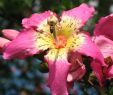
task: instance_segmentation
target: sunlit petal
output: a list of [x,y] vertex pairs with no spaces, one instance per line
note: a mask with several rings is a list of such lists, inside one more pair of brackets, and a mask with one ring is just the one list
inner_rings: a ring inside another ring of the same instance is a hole
[[52,49],[52,51],[51,49],[45,57],[46,60],[49,66],[49,85],[52,92],[52,95],[68,95],[67,86],[67,82],[66,84],[68,72],[71,65],[67,60],[67,50],[65,49]]
[[24,58],[28,56],[31,56],[35,54],[40,52],[41,51],[48,49],[50,47],[52,47],[51,43],[52,43],[47,35],[43,34],[42,34],[31,29],[23,29],[20,33],[13,41],[9,43],[7,47],[5,48],[4,55],[3,54],[4,59],[17,58]]
[[[89,18],[93,16],[94,10],[94,8],[92,7],[90,7],[86,4],[84,3],[80,5],[80,6],[67,11],[65,11],[62,13],[61,20],[60,25],[61,23],[62,28],[62,32],[67,36],[76,30],[80,28],[87,22]],[[61,33],[60,31],[59,35]]]
[[103,56],[100,51],[98,47],[96,46],[88,35],[81,33],[77,34],[73,34],[73,36],[71,36],[71,37],[68,41],[67,47],[72,51],[76,52],[76,51],[84,55],[92,57],[94,60],[98,60],[102,65],[105,65]]
[[52,16],[54,16],[57,20],[55,13],[54,13],[50,11],[47,11],[43,13],[37,13],[33,14],[30,18],[24,18],[22,21],[23,26],[26,28],[32,28],[30,27],[35,28],[39,31],[41,31],[50,32],[50,28],[47,22],[49,17]]

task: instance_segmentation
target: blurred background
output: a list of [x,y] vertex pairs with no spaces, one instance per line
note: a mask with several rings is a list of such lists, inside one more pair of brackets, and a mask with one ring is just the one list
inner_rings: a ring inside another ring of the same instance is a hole
[[[20,30],[22,27],[21,22],[23,18],[28,17],[33,13],[42,12],[47,10],[51,10],[55,12],[59,15],[60,15],[63,10],[68,10],[75,7],[79,6],[80,4],[84,2],[90,5],[95,7],[95,14],[94,16],[87,24],[83,29],[86,30],[91,33],[93,32],[93,28],[100,18],[100,17],[108,15],[113,12],[113,0],[0,0],[0,30],[4,29],[9,28]],[[16,60],[5,61],[3,60],[1,54],[0,57],[0,95],[51,95],[48,86],[47,88],[48,71],[46,63],[43,63],[42,65],[43,60],[42,56],[43,56],[43,54],[41,55],[32,57],[27,58],[29,59],[24,60],[20,60],[16,59]],[[92,85],[86,85],[79,83],[75,83],[75,84],[74,88],[70,91],[70,95],[101,95],[97,92],[99,91],[93,87],[90,86]],[[111,88],[110,92],[109,90],[109,95],[113,95],[113,88]],[[0,34],[1,37],[3,35],[1,34]]]

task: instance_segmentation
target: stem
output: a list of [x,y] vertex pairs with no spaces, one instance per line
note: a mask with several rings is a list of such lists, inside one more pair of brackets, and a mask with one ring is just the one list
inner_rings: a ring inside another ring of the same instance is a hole
[[97,86],[93,86],[97,91],[99,95],[108,95],[105,93],[105,89],[102,87]]
[[105,92],[104,88],[99,87],[101,95],[107,95]]

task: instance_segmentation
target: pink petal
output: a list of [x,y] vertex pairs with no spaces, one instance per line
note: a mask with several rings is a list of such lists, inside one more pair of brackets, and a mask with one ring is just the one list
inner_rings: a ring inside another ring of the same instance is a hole
[[76,52],[71,52],[73,53],[69,53],[68,58],[69,56],[68,61],[72,64],[67,78],[68,83],[69,82],[71,82],[77,80],[75,81],[79,80],[85,75],[86,71],[85,66],[82,61],[82,58],[80,54]]
[[99,81],[99,83],[102,87],[103,86],[104,78],[103,79],[102,67],[97,61],[93,61],[91,64],[92,69],[94,73]]
[[[101,52],[97,46],[96,46],[88,35],[81,33],[79,34],[78,35],[78,39],[82,39],[84,40],[80,43],[81,44],[74,48],[74,51],[77,51],[82,54],[88,56],[92,57],[94,60],[98,60],[103,66],[107,66],[106,65],[104,62],[104,58],[102,54],[101,53]],[[76,44],[75,43],[75,45],[76,45]]]
[[113,14],[108,16],[107,16],[100,19],[97,25],[95,26],[94,33],[95,36],[102,35],[103,35],[107,37],[112,40],[113,40]]
[[25,58],[26,56],[30,56],[37,53],[38,49],[37,51],[35,44],[36,36],[36,32],[35,31],[30,29],[28,30],[25,29],[21,31],[21,32],[13,41],[9,43],[5,49],[4,54],[3,55],[4,59],[17,58]]
[[106,78],[109,79],[113,78],[113,65],[111,66],[110,66],[106,73]]
[[71,81],[77,80],[75,81],[82,79],[83,76],[85,75],[86,71],[84,64],[83,66],[78,67],[76,70],[69,73],[67,79],[68,82],[73,82]]
[[9,29],[6,29],[2,30],[3,35],[10,40],[12,40],[20,33],[16,30]]
[[0,52],[2,52],[4,47],[6,46],[6,43],[7,45],[10,41],[7,39],[0,37]]
[[3,48],[5,44],[9,43],[10,41],[7,39],[0,37],[0,48]]
[[52,15],[50,14],[54,14],[50,11],[46,11],[43,13],[37,13],[33,14],[30,18],[24,18],[22,21],[22,25],[26,28],[34,27],[38,27],[40,23],[41,23],[45,20],[48,20],[46,19]]
[[61,19],[66,16],[70,16],[68,17],[73,18],[76,20],[80,21],[80,27],[79,28],[85,24],[89,18],[93,16],[94,10],[94,8],[92,7],[90,7],[86,4],[84,3],[82,4],[78,7],[75,8],[68,11],[64,11],[62,14],[62,15]]
[[113,41],[109,39],[104,36],[98,36],[94,38],[94,41],[97,46],[98,46],[102,53],[105,59],[106,58],[110,56],[113,60]]
[[64,49],[56,50],[58,49],[53,49],[49,51],[49,52],[45,57],[46,60],[49,66],[49,84],[52,94],[53,95],[68,95],[67,86],[67,77],[69,69],[71,65],[67,60],[67,51]]

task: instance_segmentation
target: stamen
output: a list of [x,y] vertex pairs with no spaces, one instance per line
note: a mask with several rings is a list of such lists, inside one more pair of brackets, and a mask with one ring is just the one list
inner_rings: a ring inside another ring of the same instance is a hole
[[79,66],[82,67],[83,65],[77,57],[76,62],[78,62]]
[[108,56],[108,57],[104,59],[105,63],[109,65],[113,65],[113,61],[111,57],[112,56]]

